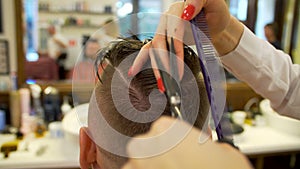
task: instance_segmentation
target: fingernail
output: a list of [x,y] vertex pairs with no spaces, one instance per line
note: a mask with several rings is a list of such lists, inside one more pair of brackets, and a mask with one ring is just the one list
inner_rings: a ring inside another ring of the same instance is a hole
[[158,78],[160,79],[157,79],[157,85],[160,92],[163,93],[165,92],[165,88],[163,83],[162,78]]
[[132,75],[132,67],[130,67],[128,71],[128,77],[131,77]]
[[181,18],[185,20],[191,20],[192,17],[195,11],[195,6],[190,4],[188,5],[184,8],[183,14],[182,12]]

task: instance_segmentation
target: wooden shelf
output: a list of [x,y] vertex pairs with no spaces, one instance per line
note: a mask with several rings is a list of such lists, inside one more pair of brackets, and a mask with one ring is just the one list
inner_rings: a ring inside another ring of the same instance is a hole
[[7,95],[9,92],[10,91],[0,91],[0,95]]
[[[42,15],[39,22],[44,22],[48,19],[44,19],[47,18],[51,20],[56,20],[58,17],[64,19],[66,22],[67,23],[68,18],[71,17],[77,20],[79,17],[83,22],[85,21],[89,21],[89,22],[94,19],[100,20],[99,19],[99,18],[103,19],[104,18],[109,19],[107,18],[114,17],[115,14],[113,13],[96,12],[86,11],[70,11],[66,10],[48,11],[40,10],[39,13],[40,14]],[[74,25],[70,24],[70,25],[67,24],[62,26],[63,29],[98,29],[102,26],[100,25],[89,23],[90,24],[87,23],[88,25],[82,24],[84,25]],[[91,18],[91,17],[95,17],[96,18]]]
[[98,25],[63,25],[62,28],[64,29],[68,28],[73,29],[79,29],[77,28],[82,29],[98,29],[102,27],[100,25],[96,26]]
[[112,13],[96,12],[86,11],[62,11],[64,10],[60,11],[44,11],[42,10],[38,12],[41,14],[75,14],[90,15],[108,15],[106,16],[111,15],[115,15]]

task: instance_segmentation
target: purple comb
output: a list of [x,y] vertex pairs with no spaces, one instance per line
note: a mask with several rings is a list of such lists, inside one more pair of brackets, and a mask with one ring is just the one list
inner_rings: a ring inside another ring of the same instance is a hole
[[205,83],[207,93],[209,101],[211,108],[212,117],[214,122],[217,135],[219,141],[226,139],[222,130],[221,122],[222,115],[224,111],[225,103],[225,93],[223,87],[225,79],[224,72],[222,77],[223,68],[215,54],[215,50],[213,46],[210,41],[210,36],[208,31],[208,27],[206,22],[205,15],[202,10],[194,19],[190,21],[197,51]]

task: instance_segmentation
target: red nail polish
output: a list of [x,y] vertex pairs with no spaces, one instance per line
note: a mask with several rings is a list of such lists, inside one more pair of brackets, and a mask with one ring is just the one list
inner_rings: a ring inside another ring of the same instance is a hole
[[191,20],[193,15],[195,11],[195,6],[190,4],[186,6],[181,16],[182,19],[187,20]]
[[132,75],[132,67],[130,67],[128,71],[128,77],[131,77]]
[[163,82],[161,78],[160,78],[158,79],[157,80],[157,85],[160,92],[163,93],[165,92],[165,88]]

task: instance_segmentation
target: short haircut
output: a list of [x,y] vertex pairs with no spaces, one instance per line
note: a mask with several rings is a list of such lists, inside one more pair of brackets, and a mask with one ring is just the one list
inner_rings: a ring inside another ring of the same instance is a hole
[[[145,43],[134,37],[127,38],[111,43],[109,48],[101,50],[98,55],[98,59],[102,60],[100,64],[103,68],[100,79],[100,83],[97,84],[94,92],[98,106],[103,116],[110,126],[119,132],[130,137],[146,132],[150,129],[151,123],[140,123],[131,121],[118,112],[113,101],[112,92],[112,81],[114,73],[118,73],[116,69],[122,61],[130,55],[136,57],[138,53]],[[188,122],[193,123],[194,126],[200,129],[205,124],[209,110],[209,105],[204,82],[198,58],[194,51],[189,46],[184,46],[184,62],[191,70],[194,81],[184,74],[180,83],[196,83],[198,88],[199,95],[198,106],[196,111],[197,115],[196,119],[192,120],[187,113],[186,118]],[[130,83],[128,91],[130,101],[134,108],[142,112],[148,110],[151,106],[149,100],[149,96],[153,89],[157,89],[157,83],[152,69],[148,68],[143,70],[133,77],[133,78],[129,83],[125,80],[119,83],[120,86]],[[120,168],[127,160],[127,158],[116,155],[109,152],[98,146],[99,151],[105,156],[102,164],[103,168]],[[170,108],[169,104],[167,104],[162,115],[171,116]],[[104,63],[107,58],[109,64]],[[190,95],[182,96],[183,97],[190,97]],[[149,60],[145,65],[150,64]],[[188,91],[192,93],[196,91]],[[195,105],[190,105],[188,106],[192,107]],[[100,67],[98,62],[98,68]],[[192,100],[195,98],[189,98]],[[107,66],[102,66],[104,64]]]

